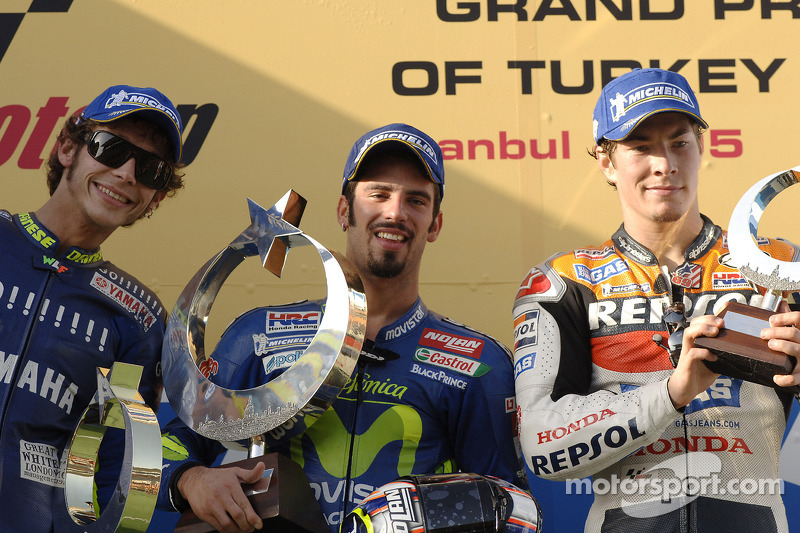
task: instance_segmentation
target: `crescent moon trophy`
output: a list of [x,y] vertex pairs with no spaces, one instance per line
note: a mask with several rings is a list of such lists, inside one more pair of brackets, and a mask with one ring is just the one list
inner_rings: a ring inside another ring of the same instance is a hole
[[[165,389],[171,405],[183,422],[201,435],[223,442],[250,439],[250,457],[261,455],[266,447],[289,439],[301,433],[331,405],[352,374],[362,347],[366,326],[366,300],[360,278],[350,263],[342,256],[331,252],[297,228],[306,202],[292,189],[267,211],[248,198],[251,225],[197,272],[178,299],[169,319],[162,354]],[[211,382],[198,369],[207,359],[204,343],[206,326],[212,304],[226,278],[247,257],[259,255],[264,267],[280,278],[289,249],[306,245],[315,247],[323,263],[327,284],[325,311],[316,334],[298,361],[281,375],[260,386],[244,390],[227,389]],[[308,367],[314,367],[314,375],[309,378]],[[312,359],[315,365],[300,365]]]

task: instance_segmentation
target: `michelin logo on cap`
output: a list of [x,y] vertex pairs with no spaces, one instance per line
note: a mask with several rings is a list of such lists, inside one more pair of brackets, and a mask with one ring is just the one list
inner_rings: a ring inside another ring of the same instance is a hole
[[438,164],[436,153],[428,143],[416,136],[401,131],[391,130],[393,131],[382,132],[366,140],[364,144],[361,148],[356,158],[357,161],[361,159],[366,151],[375,143],[389,139],[393,139],[410,144],[422,151],[436,163]]
[[[120,92],[112,94],[105,104],[105,109],[110,109],[114,107],[126,105],[134,105],[156,109],[165,113],[176,123],[180,123],[180,120],[171,108],[154,99],[151,95],[140,93],[131,93],[121,89]],[[109,114],[112,116],[118,113],[112,112]],[[119,112],[128,112],[126,110]]]
[[680,101],[687,106],[694,109],[695,107],[689,95],[680,88],[675,85],[667,83],[656,83],[654,84],[649,84],[635,88],[624,95],[618,92],[615,97],[609,100],[612,118],[613,122],[618,122],[620,118],[624,117],[626,113],[637,105],[646,102],[659,99],[674,100]]

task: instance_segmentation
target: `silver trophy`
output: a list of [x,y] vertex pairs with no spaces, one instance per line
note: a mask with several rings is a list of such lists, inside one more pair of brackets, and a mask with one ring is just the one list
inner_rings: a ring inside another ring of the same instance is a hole
[[[360,278],[350,263],[343,257],[330,251],[297,228],[307,202],[291,189],[282,199],[267,211],[248,198],[251,223],[239,236],[200,269],[182,292],[169,318],[162,354],[163,380],[170,404],[184,423],[203,436],[223,442],[250,440],[248,465],[262,456],[269,445],[285,441],[301,433],[331,405],[352,374],[362,347],[366,326],[366,300]],[[206,354],[204,338],[211,307],[224,281],[245,258],[258,255],[266,269],[280,278],[289,249],[306,245],[314,246],[323,262],[327,283],[325,311],[316,334],[298,361],[278,377],[260,386],[245,390],[230,390],[213,383],[199,370],[212,354]],[[298,465],[275,454],[268,454],[263,461],[267,464],[265,480],[249,490],[254,507],[264,519],[275,518],[297,523],[310,520],[316,503],[307,484],[302,498],[282,495],[283,489],[304,476]],[[324,520],[300,526],[304,530],[328,529]],[[314,367],[314,376],[309,376],[308,367]],[[316,365],[300,365],[313,359]],[[195,522],[188,516],[187,527]],[[287,397],[286,391],[292,391],[293,397]]]
[[[777,374],[788,374],[792,372],[797,362],[796,358],[768,348],[767,341],[760,339],[760,331],[769,326],[769,316],[775,313],[785,291],[800,291],[800,263],[776,260],[760,250],[757,245],[759,221],[766,207],[780,192],[797,183],[800,178],[800,166],[765,177],[755,184],[745,193],[736,206],[730,220],[727,237],[731,261],[748,280],[765,289],[760,309],[737,302],[730,302],[719,314],[724,320],[724,328],[716,338],[696,338],[695,345],[708,349],[718,355],[718,361],[705,363],[714,371],[730,376],[777,388],[772,378]],[[800,392],[800,387],[791,387],[792,392]]]
[[[84,412],[65,452],[67,460],[62,501],[54,503],[54,528],[56,532],[106,533],[121,532],[145,532],[149,524],[155,507],[160,484],[162,459],[160,430],[156,416],[150,407],[146,405],[138,391],[142,370],[141,366],[115,362],[111,370],[97,368],[98,390],[93,400]],[[105,510],[97,517],[94,508],[94,476],[100,444],[108,427],[124,429],[125,433],[122,467],[115,491]]]

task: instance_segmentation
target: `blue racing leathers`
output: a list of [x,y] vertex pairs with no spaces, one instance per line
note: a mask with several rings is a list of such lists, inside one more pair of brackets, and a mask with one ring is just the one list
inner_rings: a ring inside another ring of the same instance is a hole
[[[60,490],[64,488],[65,447],[69,443],[83,413],[97,391],[97,367],[110,368],[116,360],[143,366],[140,390],[145,401],[156,408],[160,392],[160,355],[166,315],[158,298],[137,280],[103,259],[100,249],[89,251],[72,247],[57,256],[58,239],[30,213],[12,215],[0,210],[0,531],[33,533],[53,531],[53,508],[64,503]],[[108,430],[99,457],[101,468],[96,477],[99,502],[107,501],[115,485],[124,447],[122,430]]]
[[[338,531],[343,513],[347,513],[376,488],[403,475],[463,471],[494,475],[526,488],[516,444],[514,424],[515,406],[511,358],[507,349],[489,337],[428,310],[419,299],[399,320],[381,329],[374,343],[366,341],[356,371],[333,404],[306,432],[278,449],[302,466],[332,531]],[[262,384],[295,363],[313,336],[323,312],[321,302],[314,301],[254,310],[242,315],[226,332],[205,367],[216,382],[238,390]],[[176,420],[164,432],[164,470],[158,506],[172,510],[168,488],[176,484],[171,475],[197,463],[210,464],[224,450],[221,444],[201,437]],[[231,354],[244,353],[247,358],[239,364]]]

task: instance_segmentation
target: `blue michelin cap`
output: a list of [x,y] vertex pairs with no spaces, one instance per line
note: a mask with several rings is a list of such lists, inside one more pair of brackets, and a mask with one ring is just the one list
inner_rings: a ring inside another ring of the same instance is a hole
[[146,113],[148,119],[162,127],[169,137],[174,148],[174,157],[176,163],[180,162],[182,151],[182,136],[183,126],[179,115],[174,105],[165,95],[153,88],[143,88],[124,85],[115,85],[107,89],[92,101],[83,111],[77,123],[89,119],[99,122],[110,122],[134,113]]
[[344,169],[342,191],[343,192],[348,182],[354,179],[358,173],[359,167],[368,154],[376,153],[380,150],[390,147],[404,149],[416,155],[421,161],[427,170],[428,178],[438,185],[441,199],[444,195],[444,172],[442,152],[438,144],[424,132],[406,124],[400,123],[393,123],[368,132],[356,141],[350,152]]
[[680,112],[692,116],[704,129],[709,127],[701,116],[698,102],[694,93],[685,78],[676,72],[655,68],[635,69],[611,81],[603,89],[593,112],[593,137],[596,144],[603,138],[614,141],[624,140],[641,121],[656,113],[667,112]]

